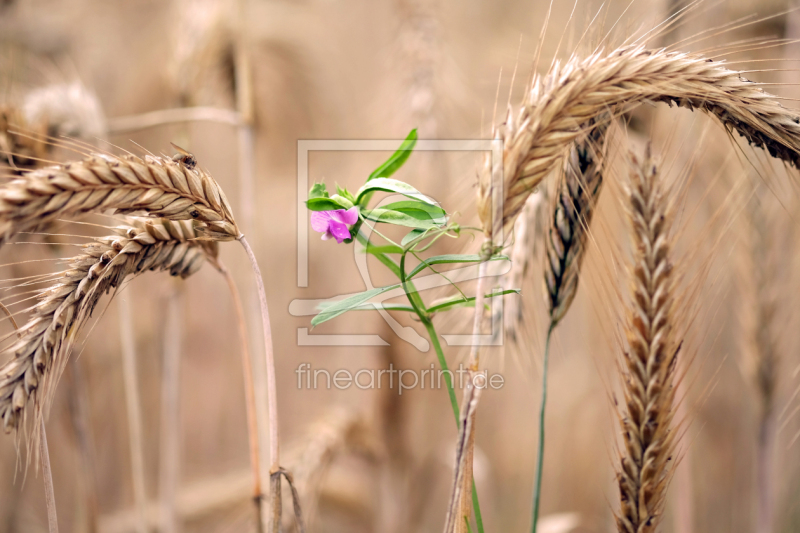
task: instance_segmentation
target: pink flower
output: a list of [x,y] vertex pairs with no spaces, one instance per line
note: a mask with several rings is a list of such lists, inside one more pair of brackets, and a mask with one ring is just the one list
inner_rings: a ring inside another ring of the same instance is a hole
[[337,243],[342,243],[343,240],[351,238],[350,232],[348,227],[356,223],[358,219],[358,207],[353,207],[347,210],[342,209],[327,211],[316,211],[311,213],[311,225],[314,230],[318,232],[323,233],[322,240],[326,240],[332,237],[336,239]]

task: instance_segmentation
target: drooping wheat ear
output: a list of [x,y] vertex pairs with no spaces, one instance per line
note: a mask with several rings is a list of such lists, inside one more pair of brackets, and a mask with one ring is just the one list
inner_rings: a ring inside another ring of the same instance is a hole
[[[47,127],[46,122],[28,123],[19,109],[8,105],[0,105],[0,169],[6,171],[7,169],[16,174],[39,167],[40,161],[47,156],[47,145],[44,141]],[[26,134],[16,133],[24,130]]]
[[219,240],[233,240],[240,234],[229,203],[223,191],[209,174],[195,165],[192,158],[176,160],[148,155],[142,158],[130,155],[122,157],[94,155],[84,160],[34,170],[0,187],[0,246],[17,232],[34,230],[59,218],[91,212],[104,212],[109,210],[123,214],[145,213],[150,216],[176,220],[195,220],[205,223],[195,228],[204,238]]
[[555,200],[546,241],[545,283],[551,323],[557,324],[569,308],[577,292],[581,264],[584,256],[589,225],[602,187],[606,148],[605,137],[608,126],[607,119],[602,124],[592,128],[589,135],[572,147],[555,195]]
[[647,533],[654,532],[661,518],[675,445],[675,433],[672,428],[674,389],[673,383],[679,345],[676,341],[673,329],[673,269],[670,261],[669,206],[663,187],[648,151],[642,161],[633,158],[627,197],[631,225],[634,260],[631,272],[631,299],[626,328],[627,344],[622,371],[625,406],[619,413],[623,442],[617,479],[620,492],[621,508],[616,517],[618,531],[626,533]]
[[198,240],[198,223],[190,221],[148,220],[132,220],[131,225],[121,226],[117,229],[119,236],[104,237],[83,246],[83,253],[69,260],[69,269],[61,273],[56,284],[42,292],[28,322],[19,329],[20,338],[7,349],[14,357],[0,369],[0,418],[7,433],[25,423],[27,409],[34,409],[36,421],[40,419],[43,408],[49,403],[60,375],[67,362],[70,349],[103,294],[112,290],[117,291],[128,275],[137,275],[148,270],[167,271],[176,276],[187,277],[197,271],[207,259],[215,263],[217,255],[217,242]]
[[[517,116],[511,116],[495,133],[504,141],[503,170],[503,228],[507,233],[531,192],[567,153],[567,148],[583,131],[591,119],[604,112],[616,112],[619,107],[648,101],[674,103],[687,108],[704,110],[717,118],[730,130],[735,129],[753,145],[767,150],[770,155],[796,165],[800,159],[800,120],[796,113],[783,107],[775,97],[765,92],[755,83],[745,79],[736,71],[725,68],[723,64],[695,54],[646,49],[637,45],[608,52],[598,52],[584,59],[574,58],[562,64],[557,62],[546,77],[536,77]],[[480,178],[478,197],[478,211],[485,233],[489,235],[492,225],[492,201],[491,166],[488,159]]]

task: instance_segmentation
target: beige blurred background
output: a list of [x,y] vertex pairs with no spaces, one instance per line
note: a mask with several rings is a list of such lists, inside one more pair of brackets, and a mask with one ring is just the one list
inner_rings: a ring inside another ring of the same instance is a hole
[[[549,5],[544,0],[300,0],[124,0],[1,0],[0,5],[0,98],[16,106],[37,86],[78,81],[97,96],[110,127],[107,140],[125,150],[172,154],[171,141],[191,150],[227,192],[236,214],[253,212],[244,225],[264,274],[274,333],[284,464],[304,476],[307,518],[313,532],[428,532],[441,530],[450,486],[456,433],[445,390],[298,390],[296,369],[303,362],[316,369],[427,368],[436,358],[401,341],[375,313],[351,313],[314,329],[313,334],[380,334],[389,347],[298,346],[298,328],[309,327],[310,318],[290,315],[290,302],[364,290],[350,247],[321,241],[310,231],[308,288],[297,288],[297,141],[303,139],[398,139],[417,127],[422,139],[489,139],[492,123],[501,122],[508,101],[520,103]],[[611,143],[615,162],[593,226],[594,235],[576,303],[556,333],[551,365],[543,512],[571,525],[548,531],[611,532],[618,499],[614,482],[617,429],[614,408],[628,250],[618,180],[626,171],[621,156],[650,137],[670,180],[682,180],[678,248],[687,258],[684,269],[686,341],[682,386],[680,459],[662,530],[735,533],[754,531],[756,400],[742,362],[740,276],[734,265],[742,235],[738,214],[753,187],[734,187],[740,180],[757,180],[751,167],[775,170],[765,180],[773,228],[783,237],[776,251],[781,265],[774,333],[780,357],[775,477],[777,532],[800,531],[800,492],[797,399],[797,280],[790,228],[797,222],[796,172],[772,166],[707,117],[662,106],[640,108],[615,130]],[[133,313],[143,420],[146,495],[152,503],[153,531],[158,531],[159,484],[167,467],[179,471],[178,512],[183,532],[253,532],[243,380],[235,314],[224,280],[208,266],[183,283],[156,273],[136,278],[115,300],[127,300]],[[136,531],[128,417],[123,387],[118,301],[105,301],[60,384],[47,424],[61,532]],[[533,256],[522,297],[526,312],[518,347],[485,351],[485,366],[505,376],[504,388],[484,394],[478,417],[475,474],[487,532],[525,531],[529,527],[545,314],[541,288],[541,255]],[[540,53],[542,72],[554,57],[589,53],[608,32],[607,46],[617,46],[636,31],[653,27],[680,7],[678,2],[579,1],[572,17],[573,2],[555,1]],[[254,104],[253,193],[242,182],[237,127],[204,121],[113,132],[116,118],[196,105],[235,110],[239,52],[249,60]],[[475,223],[473,203],[479,154],[420,152],[396,176],[431,194],[466,224]],[[0,533],[47,531],[41,474],[21,464],[13,435],[0,437]],[[178,302],[181,344],[177,465],[165,465],[161,449],[162,374],[169,302]],[[751,21],[791,9],[791,1],[711,1],[674,31],[649,43],[664,46],[747,16]],[[356,188],[390,153],[321,151],[310,156],[309,178]],[[676,48],[720,54],[716,47],[752,38],[797,38],[800,22],[792,12]],[[248,305],[254,354],[261,354],[252,276],[237,243],[222,243],[222,260],[231,267]],[[727,58],[743,69],[797,69],[797,63],[747,63],[742,60],[800,57],[798,45],[763,47],[749,44]],[[442,333],[469,332],[469,313],[436,318]],[[792,83],[800,79],[793,71],[750,73],[758,81]],[[25,245],[5,246],[2,264],[30,257]],[[800,97],[796,86],[769,87],[789,99]],[[461,349],[445,348],[452,366],[465,357]],[[397,320],[424,335],[421,325],[396,313]],[[439,250],[474,247],[466,237]],[[371,263],[376,285],[390,280]],[[53,247],[56,254],[69,255],[68,247]]]

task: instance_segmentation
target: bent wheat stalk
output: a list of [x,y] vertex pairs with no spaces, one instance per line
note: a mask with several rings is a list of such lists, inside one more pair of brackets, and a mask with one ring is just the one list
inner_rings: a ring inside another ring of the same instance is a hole
[[[70,268],[62,273],[56,284],[39,295],[39,303],[32,308],[32,316],[20,330],[21,338],[7,349],[15,356],[0,369],[0,418],[7,433],[25,423],[28,405],[33,409],[35,422],[41,420],[43,410],[53,396],[55,386],[67,360],[69,352],[81,328],[87,321],[102,295],[112,289],[118,290],[127,276],[139,274],[148,270],[167,271],[174,275],[184,278],[196,272],[207,258],[214,259],[217,255],[217,243],[199,240],[197,223],[189,221],[174,222],[163,220],[136,220],[117,229],[119,236],[104,237],[83,246],[83,252],[69,261]],[[38,422],[32,427],[38,431]]]
[[44,168],[28,172],[0,188],[0,246],[17,232],[34,230],[60,218],[91,212],[112,211],[123,214],[145,213],[150,216],[174,220],[197,220],[205,224],[194,229],[207,238],[215,240],[234,240],[239,234],[230,205],[223,191],[208,173],[196,166],[193,158],[175,160],[147,155],[143,159],[132,155],[118,157],[101,154],[91,156],[84,160]]
[[539,416],[539,433],[534,490],[531,532],[537,532],[540,505],[545,439],[545,418],[547,394],[547,376],[551,338],[553,331],[570,306],[576,294],[589,226],[602,186],[606,147],[605,137],[608,127],[608,117],[604,117],[599,126],[592,125],[588,136],[573,146],[557,190],[546,243],[544,277],[549,308],[550,322],[547,332],[543,362],[542,387]]
[[[797,166],[800,161],[800,119],[796,113],[783,107],[776,98],[723,64],[696,54],[647,49],[641,46],[633,46],[606,52],[598,52],[584,59],[573,58],[562,64],[557,62],[545,77],[536,76],[516,117],[511,116],[496,132],[504,141],[503,170],[503,227],[508,231],[533,190],[547,174],[556,168],[572,142],[581,135],[588,123],[602,113],[645,101],[664,102],[707,112],[721,121],[728,130],[736,130],[753,145],[767,150],[770,155]],[[486,235],[491,233],[492,188],[489,160],[481,175],[478,193],[478,212]]]
[[624,351],[622,372],[625,407],[618,406],[623,442],[617,479],[622,507],[616,517],[618,531],[622,533],[652,533],[661,520],[676,442],[672,424],[674,412],[674,377],[679,346],[674,331],[673,268],[670,260],[671,244],[669,233],[670,214],[667,199],[648,151],[643,160],[632,159],[631,176],[627,196],[634,254],[634,261],[631,273],[631,307],[628,313],[626,332],[628,349]]

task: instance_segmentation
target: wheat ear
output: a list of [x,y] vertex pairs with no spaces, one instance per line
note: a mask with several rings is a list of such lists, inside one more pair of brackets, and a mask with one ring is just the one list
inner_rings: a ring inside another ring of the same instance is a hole
[[674,389],[673,383],[679,345],[673,331],[673,269],[670,260],[671,242],[669,232],[670,215],[666,196],[649,153],[640,161],[633,157],[627,196],[634,257],[631,273],[631,299],[626,328],[627,345],[622,372],[625,406],[620,413],[623,442],[617,479],[620,492],[621,509],[616,517],[618,531],[626,533],[647,533],[654,532],[661,518],[675,445],[675,434],[672,428]]
[[206,259],[215,260],[217,253],[216,242],[198,240],[197,224],[190,221],[175,222],[163,220],[136,221],[118,228],[119,236],[104,237],[83,246],[83,252],[69,261],[70,268],[61,274],[56,284],[44,291],[39,297],[39,301],[32,309],[32,316],[20,330],[21,338],[7,349],[15,356],[0,369],[0,418],[7,433],[24,423],[27,406],[33,406],[36,420],[41,419],[42,409],[52,397],[58,378],[66,363],[69,351],[80,329],[87,321],[102,295],[112,289],[118,290],[128,275],[136,275],[148,270],[168,271],[173,275],[187,277],[197,271]]
[[[700,55],[662,50],[649,50],[641,46],[616,49],[609,53],[601,51],[583,59],[573,58],[562,64],[557,62],[545,77],[535,78],[517,115],[511,115],[495,134],[504,141],[503,168],[503,227],[508,231],[530,194],[546,175],[556,168],[572,142],[581,134],[592,119],[608,111],[616,112],[619,107],[649,101],[675,103],[686,108],[703,110],[720,120],[729,130],[736,130],[753,145],[767,150],[771,156],[787,161],[796,166],[800,160],[800,117],[780,104],[777,99],[737,72]],[[490,234],[492,221],[492,188],[489,160],[481,175],[478,194],[478,211],[485,233]]]
[[593,128],[586,138],[572,147],[555,195],[555,203],[552,213],[546,242],[545,283],[551,323],[556,324],[561,320],[570,306],[577,291],[580,269],[584,256],[589,225],[602,187],[605,156],[605,136],[607,129],[607,123]]
[[539,432],[534,490],[531,532],[536,533],[538,527],[545,442],[545,420],[547,396],[547,377],[551,340],[554,329],[569,308],[577,292],[580,269],[584,254],[589,225],[602,185],[606,146],[605,138],[608,127],[608,117],[603,117],[603,121],[597,127],[592,123],[589,128],[589,134],[572,148],[556,192],[545,248],[546,261],[544,271],[545,286],[549,307],[550,322],[546,336],[542,370],[542,387],[539,414]]
[[194,159],[190,157],[176,161],[171,159],[152,156],[141,158],[131,155],[120,157],[104,155],[94,155],[84,160],[44,168],[28,172],[0,188],[0,245],[17,232],[34,230],[59,218],[90,212],[113,211],[124,214],[146,213],[150,216],[174,220],[197,220],[205,224],[194,229],[206,238],[217,240],[234,240],[239,234],[230,205],[222,190],[209,174],[195,165]]

